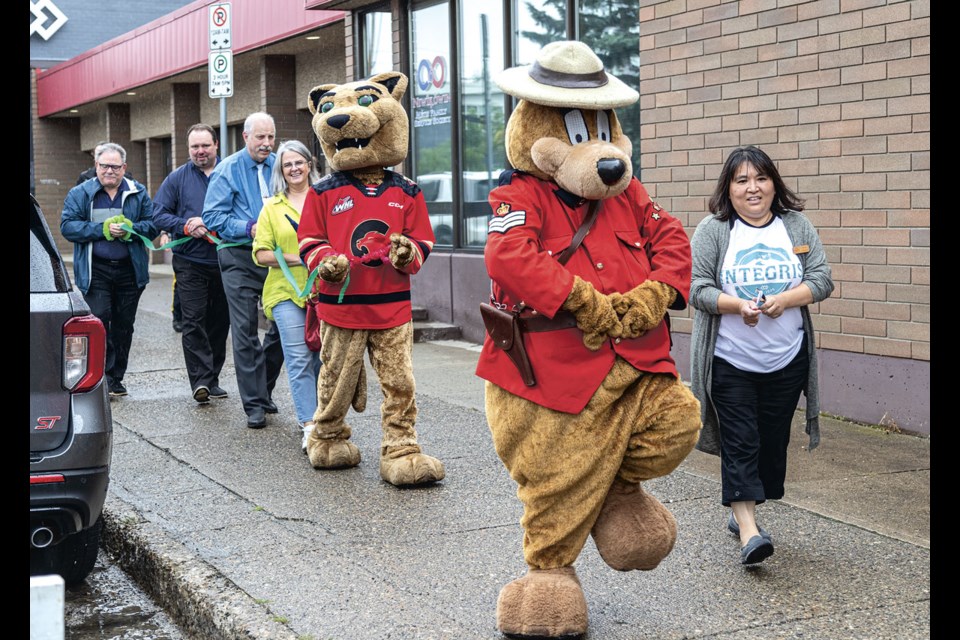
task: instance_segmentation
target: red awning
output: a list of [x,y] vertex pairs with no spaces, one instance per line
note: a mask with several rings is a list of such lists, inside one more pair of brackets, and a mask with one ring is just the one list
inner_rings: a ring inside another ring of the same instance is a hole
[[[83,104],[101,99],[190,70],[206,66],[210,49],[210,6],[219,3],[213,0],[199,0],[38,74],[37,79],[38,116],[43,117]],[[303,0],[232,0],[230,4],[232,51],[235,55],[313,30],[343,19],[343,11],[310,10]]]

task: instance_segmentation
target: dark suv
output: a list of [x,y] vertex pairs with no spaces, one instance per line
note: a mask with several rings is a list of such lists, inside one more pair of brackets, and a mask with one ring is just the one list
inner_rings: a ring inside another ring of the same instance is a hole
[[31,575],[60,574],[68,586],[82,582],[92,570],[96,562],[102,525],[101,514],[107,493],[113,436],[111,411],[104,376],[106,337],[102,322],[92,315],[81,293],[73,288],[69,275],[36,199],[31,194],[30,231],[30,541]]

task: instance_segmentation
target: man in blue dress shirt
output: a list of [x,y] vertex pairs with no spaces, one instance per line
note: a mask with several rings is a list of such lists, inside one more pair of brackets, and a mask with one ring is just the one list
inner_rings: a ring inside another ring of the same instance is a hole
[[252,255],[252,241],[256,234],[256,222],[264,201],[271,196],[267,186],[276,157],[272,150],[276,135],[274,119],[268,113],[256,112],[246,118],[243,131],[244,147],[221,161],[211,175],[203,206],[202,221],[206,228],[217,233],[222,242],[238,245],[220,249],[218,255],[221,275],[228,303],[236,377],[248,428],[266,427],[265,413],[277,413],[277,408],[270,397],[283,364],[283,355],[277,326],[271,321],[262,344],[259,337],[260,298],[268,269],[255,264]]

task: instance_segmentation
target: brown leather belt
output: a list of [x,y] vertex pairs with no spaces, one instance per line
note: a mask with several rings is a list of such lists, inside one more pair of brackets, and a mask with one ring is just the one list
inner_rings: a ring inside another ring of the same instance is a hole
[[571,312],[564,310],[559,310],[552,319],[542,315],[521,316],[519,320],[521,329],[528,332],[542,332],[573,328],[577,326],[576,318]]

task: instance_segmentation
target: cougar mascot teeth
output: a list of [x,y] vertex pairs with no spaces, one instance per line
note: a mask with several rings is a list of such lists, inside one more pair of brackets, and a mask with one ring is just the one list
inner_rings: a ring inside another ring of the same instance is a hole
[[409,121],[400,101],[409,80],[400,72],[385,72],[355,83],[318,85],[309,92],[308,102],[313,126],[326,159],[335,172],[319,180],[307,195],[298,231],[300,255],[310,271],[319,273],[312,294],[319,300],[315,308],[321,319],[321,369],[318,384],[318,405],[306,452],[314,469],[335,469],[357,466],[361,458],[360,449],[350,441],[351,429],[345,420],[349,408],[364,412],[367,398],[364,353],[368,353],[383,390],[380,474],[384,481],[399,487],[435,483],[445,477],[442,461],[421,452],[415,427],[417,412],[412,360],[413,338],[410,280],[421,268],[433,248],[434,238],[424,198],[417,184],[386,168],[401,163],[406,157]]
[[677,531],[675,518],[642,484],[672,472],[695,446],[700,428],[699,403],[679,378],[672,356],[667,310],[685,308],[691,277],[690,244],[681,223],[655,203],[632,173],[630,140],[625,138],[614,109],[637,102],[639,94],[605,71],[602,62],[588,46],[578,42],[554,42],[544,47],[532,65],[507,69],[495,80],[504,92],[520,99],[506,126],[505,145],[512,170],[504,172],[488,199],[493,211],[484,257],[492,285],[492,301],[480,309],[488,330],[476,371],[485,381],[486,414],[497,454],[518,485],[526,574],[502,587],[496,606],[496,626],[505,636],[563,638],[583,636],[588,628],[587,602],[573,565],[591,535],[602,559],[615,571],[652,570],[672,551]]

